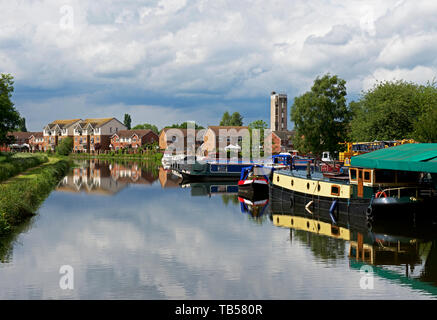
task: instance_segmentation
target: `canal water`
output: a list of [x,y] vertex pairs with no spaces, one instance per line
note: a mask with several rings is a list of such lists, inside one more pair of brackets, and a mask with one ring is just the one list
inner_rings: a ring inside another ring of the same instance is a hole
[[[177,178],[161,168],[134,162],[107,162],[93,160],[80,162],[43,203],[37,215],[21,226],[19,232],[0,242],[0,299],[435,299],[437,295],[437,261],[436,242],[432,232],[422,233],[412,227],[378,231],[335,226],[305,212],[275,212],[275,205],[265,198],[254,204],[238,198],[233,183],[181,185]],[[74,289],[61,289],[61,266],[72,266],[67,271]]]

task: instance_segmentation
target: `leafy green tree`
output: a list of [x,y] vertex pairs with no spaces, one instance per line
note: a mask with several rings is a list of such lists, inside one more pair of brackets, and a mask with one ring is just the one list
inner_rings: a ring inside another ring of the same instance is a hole
[[243,118],[238,112],[234,112],[231,116],[231,126],[243,126]]
[[[174,124],[170,126],[165,127],[167,128],[172,128],[187,129],[188,125],[188,123],[186,122],[184,122],[180,124]],[[204,127],[195,123],[195,129],[198,130],[204,129]]]
[[310,152],[319,157],[323,151],[329,151],[332,153],[340,148],[339,142],[344,142],[347,133],[348,123],[350,119],[350,113],[346,103],[346,81],[335,75],[326,74],[322,77],[317,77],[310,91],[300,96],[295,98],[291,110],[291,120],[294,121],[296,134],[293,142],[297,147],[299,151],[306,153]]
[[402,80],[392,81],[378,82],[374,87],[363,93],[358,101],[350,103],[350,108],[353,114],[352,120],[350,124],[350,140],[357,141],[392,140],[398,139],[415,138],[420,141],[427,142],[436,140],[432,138],[435,134],[435,126],[433,120],[437,106],[437,89],[434,83],[429,83],[425,86]]
[[21,117],[19,123],[18,128],[17,126],[17,131],[23,132],[27,132],[26,123],[26,121],[24,117]]
[[143,123],[145,124],[139,124],[133,127],[132,129],[134,130],[149,129],[153,131],[154,133],[159,134],[159,131],[156,125],[154,125],[147,123]]
[[14,130],[20,123],[20,116],[18,112],[15,108],[13,102],[11,101],[12,93],[14,90],[13,83],[14,85],[13,77],[9,74],[1,74],[0,79],[0,143],[10,143],[8,136],[7,138],[7,133]]
[[228,111],[227,111],[223,113],[222,119],[220,123],[220,126],[229,126],[231,121],[231,117]]
[[413,137],[416,141],[424,143],[437,143],[437,104],[435,106],[424,112],[417,120],[414,125]]
[[268,124],[263,120],[255,120],[249,124],[249,128],[254,129],[262,129],[260,130],[266,129],[268,128]]
[[73,139],[70,137],[65,137],[67,138],[63,138],[59,143],[56,148],[56,152],[57,154],[66,156],[70,154],[72,152],[73,148]]
[[239,112],[234,112],[231,116],[227,110],[223,115],[220,124],[220,126],[242,126],[243,124],[243,118],[240,114]]
[[131,128],[131,116],[129,114],[125,114],[124,117],[124,124],[127,128],[129,131]]

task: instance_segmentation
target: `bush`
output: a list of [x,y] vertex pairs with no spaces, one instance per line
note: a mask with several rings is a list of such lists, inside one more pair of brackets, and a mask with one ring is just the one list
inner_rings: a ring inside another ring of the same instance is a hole
[[10,157],[4,161],[0,162],[0,182],[5,180],[18,174],[28,169],[39,165],[48,161],[48,158],[45,156],[34,155],[36,156],[20,157]]
[[70,154],[72,152],[73,148],[73,140],[71,137],[67,137],[63,139],[62,139],[56,148],[56,150],[57,154],[66,156]]

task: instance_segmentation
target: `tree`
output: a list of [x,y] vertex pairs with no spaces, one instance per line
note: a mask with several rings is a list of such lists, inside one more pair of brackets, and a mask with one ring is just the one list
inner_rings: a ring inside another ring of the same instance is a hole
[[124,117],[124,124],[127,128],[129,131],[131,128],[131,116],[129,114],[125,114]]
[[159,134],[159,131],[156,125],[154,125],[147,123],[143,123],[145,124],[139,124],[132,128],[134,130],[149,129],[153,131],[154,133]]
[[1,74],[0,79],[0,144],[9,142],[9,138],[7,137],[7,133],[15,129],[20,123],[20,116],[18,112],[14,107],[12,100],[11,102],[12,93],[14,90],[13,83],[14,85],[13,77],[9,74]]
[[[174,124],[170,126],[164,127],[167,128],[172,128],[187,129],[188,125],[188,123],[186,122],[184,122],[180,124]],[[195,129],[198,130],[204,129],[204,127],[195,123]]]
[[17,129],[17,131],[23,132],[27,132],[26,123],[25,118],[23,117],[21,117],[18,125],[16,129]]
[[230,125],[231,117],[228,111],[227,111],[223,113],[222,119],[220,123],[220,126],[228,126]]
[[254,129],[262,129],[260,130],[266,129],[268,128],[268,124],[263,120],[255,120],[249,124],[249,128]]
[[413,137],[416,141],[424,143],[437,143],[437,104],[434,107],[424,112],[417,120],[414,125]]
[[220,126],[242,126],[243,124],[243,117],[238,113],[240,112],[234,112],[231,116],[227,110],[223,115],[220,124]]
[[355,141],[393,140],[411,138],[415,137],[419,140],[428,141],[433,136],[432,132],[436,128],[432,125],[432,121],[437,105],[437,89],[434,83],[429,83],[425,86],[402,80],[392,81],[379,82],[372,88],[362,94],[359,100],[350,104],[350,108],[353,114],[350,130],[350,138]]
[[296,134],[293,142],[301,152],[307,153],[310,152],[319,157],[323,151],[328,151],[332,153],[339,150],[340,146],[339,143],[344,141],[347,133],[348,123],[350,119],[350,113],[346,103],[346,81],[335,75],[326,74],[322,78],[317,77],[310,91],[300,96],[295,98],[291,110],[291,120],[294,121]]
[[70,137],[66,137],[61,140],[57,146],[56,149],[57,154],[66,156],[70,154],[72,152],[73,148],[73,139]]

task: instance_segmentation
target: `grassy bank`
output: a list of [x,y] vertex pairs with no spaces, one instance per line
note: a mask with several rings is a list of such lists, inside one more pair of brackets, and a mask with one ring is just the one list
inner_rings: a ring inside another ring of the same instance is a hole
[[40,154],[28,154],[30,153],[18,154],[2,153],[0,156],[0,182],[4,181],[26,170],[37,166],[48,161],[47,156]]
[[113,159],[126,160],[135,160],[140,161],[155,162],[161,164],[161,160],[163,156],[162,153],[157,152],[153,152],[140,154],[141,153],[133,154],[128,154],[113,152],[105,154],[95,154],[81,153],[71,154],[70,157],[74,159],[96,159],[109,160]]
[[5,183],[0,184],[0,235],[5,235],[10,233],[17,226],[27,218],[35,214],[38,208],[58,183],[66,174],[70,166],[70,162],[67,159],[51,157],[48,162],[36,168],[31,169],[20,175],[14,178],[9,180]]

